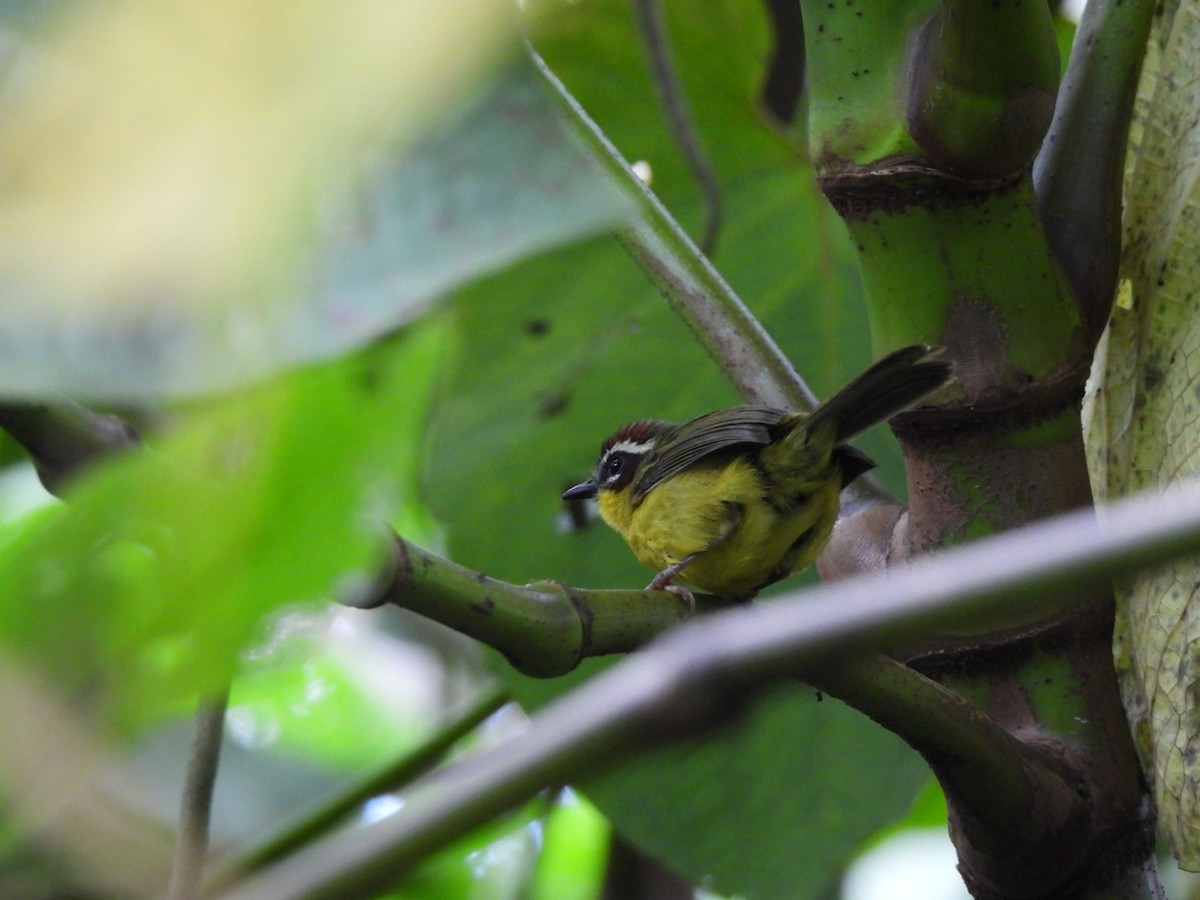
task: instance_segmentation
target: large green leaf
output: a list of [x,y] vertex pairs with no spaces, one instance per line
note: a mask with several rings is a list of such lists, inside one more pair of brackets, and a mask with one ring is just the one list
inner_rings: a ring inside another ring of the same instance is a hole
[[162,710],[221,684],[235,668],[239,649],[259,633],[261,617],[283,605],[355,592],[373,580],[386,546],[386,521],[406,474],[391,458],[418,439],[432,379],[445,345],[444,327],[427,327],[364,355],[293,374],[241,395],[183,413],[171,433],[148,448],[97,468],[70,490],[66,501],[9,534],[0,551],[0,640],[31,659],[65,691],[81,694],[105,721],[136,725]]
[[[679,419],[737,399],[643,276],[614,243],[596,241],[524,263],[459,295],[453,304],[461,341],[457,372],[437,407],[427,484],[457,561],[516,582],[551,577],[594,587],[643,585],[648,577],[614,533],[593,523],[574,531],[557,494],[588,471],[601,439],[625,421],[648,416]],[[738,727],[637,761],[587,788],[616,826],[695,879],[711,878],[718,889],[760,897],[811,897],[823,890],[863,836],[903,811],[923,782],[923,765],[898,740],[836,702],[815,703],[812,692],[798,689],[780,694]],[[725,193],[726,217],[715,262],[822,395],[867,362],[869,345],[851,253],[836,218],[820,196],[798,149],[757,115],[755,100],[769,39],[759,6],[729,2],[673,4],[668,12],[677,58]],[[650,162],[654,188],[685,224],[694,226],[702,219],[696,191],[665,128],[625,3],[607,0],[573,6],[540,34],[537,47],[627,158]],[[526,703],[535,705],[595,670],[591,663],[570,679],[540,683],[508,673],[511,686]],[[896,453],[876,434],[863,447],[895,464]]]
[[[1106,498],[1200,476],[1198,412],[1200,408],[1200,286],[1200,91],[1200,3],[1187,0],[1160,5],[1143,72],[1135,118],[1127,191],[1122,295],[1098,353],[1085,410],[1090,467],[1097,496]],[[1184,868],[1200,870],[1200,672],[1195,649],[1200,633],[1200,608],[1195,601],[1200,568],[1194,557],[1123,579],[1117,586],[1118,614],[1115,652],[1127,712],[1159,805],[1159,828]]]
[[7,33],[0,50],[0,303],[0,386],[7,395],[64,392],[80,398],[151,398],[229,388],[293,364],[346,353],[410,320],[443,293],[532,252],[615,227],[631,208],[561,124],[546,91],[523,65],[493,76],[482,92],[475,82],[513,42],[506,0],[459,0],[434,7],[363,0],[334,7],[280,7],[270,12],[227,1],[162,4],[121,0],[97,15],[90,4],[79,4],[34,52]]

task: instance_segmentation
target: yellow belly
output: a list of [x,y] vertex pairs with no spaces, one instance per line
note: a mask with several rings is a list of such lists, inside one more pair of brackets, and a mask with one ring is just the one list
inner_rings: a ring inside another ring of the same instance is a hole
[[[678,579],[710,593],[743,597],[774,581],[811,564],[827,540],[837,514],[840,478],[828,478],[815,485],[808,501],[782,513],[765,501],[759,476],[752,466],[740,459],[719,467],[694,467],[655,486],[635,509],[629,506],[628,491],[600,493],[600,516],[624,537],[639,561],[658,572],[698,552],[700,556],[681,571]],[[732,521],[737,524],[724,540],[719,538]]]

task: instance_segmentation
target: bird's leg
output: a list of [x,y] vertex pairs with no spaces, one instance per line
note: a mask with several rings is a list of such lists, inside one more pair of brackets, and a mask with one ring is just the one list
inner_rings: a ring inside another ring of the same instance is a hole
[[723,501],[726,513],[725,519],[719,530],[705,546],[662,570],[647,586],[646,590],[668,590],[685,598],[689,603],[691,610],[695,612],[695,600],[692,591],[685,586],[671,584],[672,579],[683,569],[703,554],[715,548],[728,539],[742,523],[744,516],[744,511],[741,504],[730,501]]
[[698,551],[669,566],[657,574],[645,590],[664,590],[675,586],[670,584],[676,575],[684,568],[700,556],[702,551]]
[[685,567],[697,558],[702,551],[698,551],[671,565],[656,575],[645,590],[665,590],[676,594],[687,601],[690,612],[694,614],[696,607],[695,598],[691,589],[684,585],[672,584],[672,579]]

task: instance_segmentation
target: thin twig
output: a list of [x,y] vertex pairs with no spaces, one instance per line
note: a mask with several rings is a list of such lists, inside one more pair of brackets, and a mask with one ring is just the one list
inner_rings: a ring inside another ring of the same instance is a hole
[[776,343],[650,189],[632,172],[626,161],[530,44],[525,48],[535,69],[541,75],[570,123],[612,180],[623,187],[638,206],[634,224],[617,236],[629,252],[646,269],[674,311],[695,334],[699,343],[748,402],[809,411],[818,403]]
[[209,838],[209,829],[213,794],[218,767],[228,695],[227,689],[218,695],[201,699],[195,715],[195,729],[186,772],[180,812],[180,820],[168,894],[169,900],[196,900],[200,897]]
[[652,77],[661,99],[669,129],[702,193],[706,209],[705,225],[698,243],[705,255],[711,257],[715,251],[722,218],[722,197],[714,166],[705,149],[695,125],[683,86],[672,62],[669,38],[657,0],[634,0],[633,5],[647,55]]

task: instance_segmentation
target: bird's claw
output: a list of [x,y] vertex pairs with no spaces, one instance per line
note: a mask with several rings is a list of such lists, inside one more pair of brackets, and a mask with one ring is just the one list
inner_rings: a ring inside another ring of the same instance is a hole
[[670,592],[679,596],[687,602],[689,609],[689,613],[694,614],[696,610],[696,603],[693,591],[685,585],[670,583],[674,573],[664,572],[655,577],[647,586],[646,590],[662,590]]

